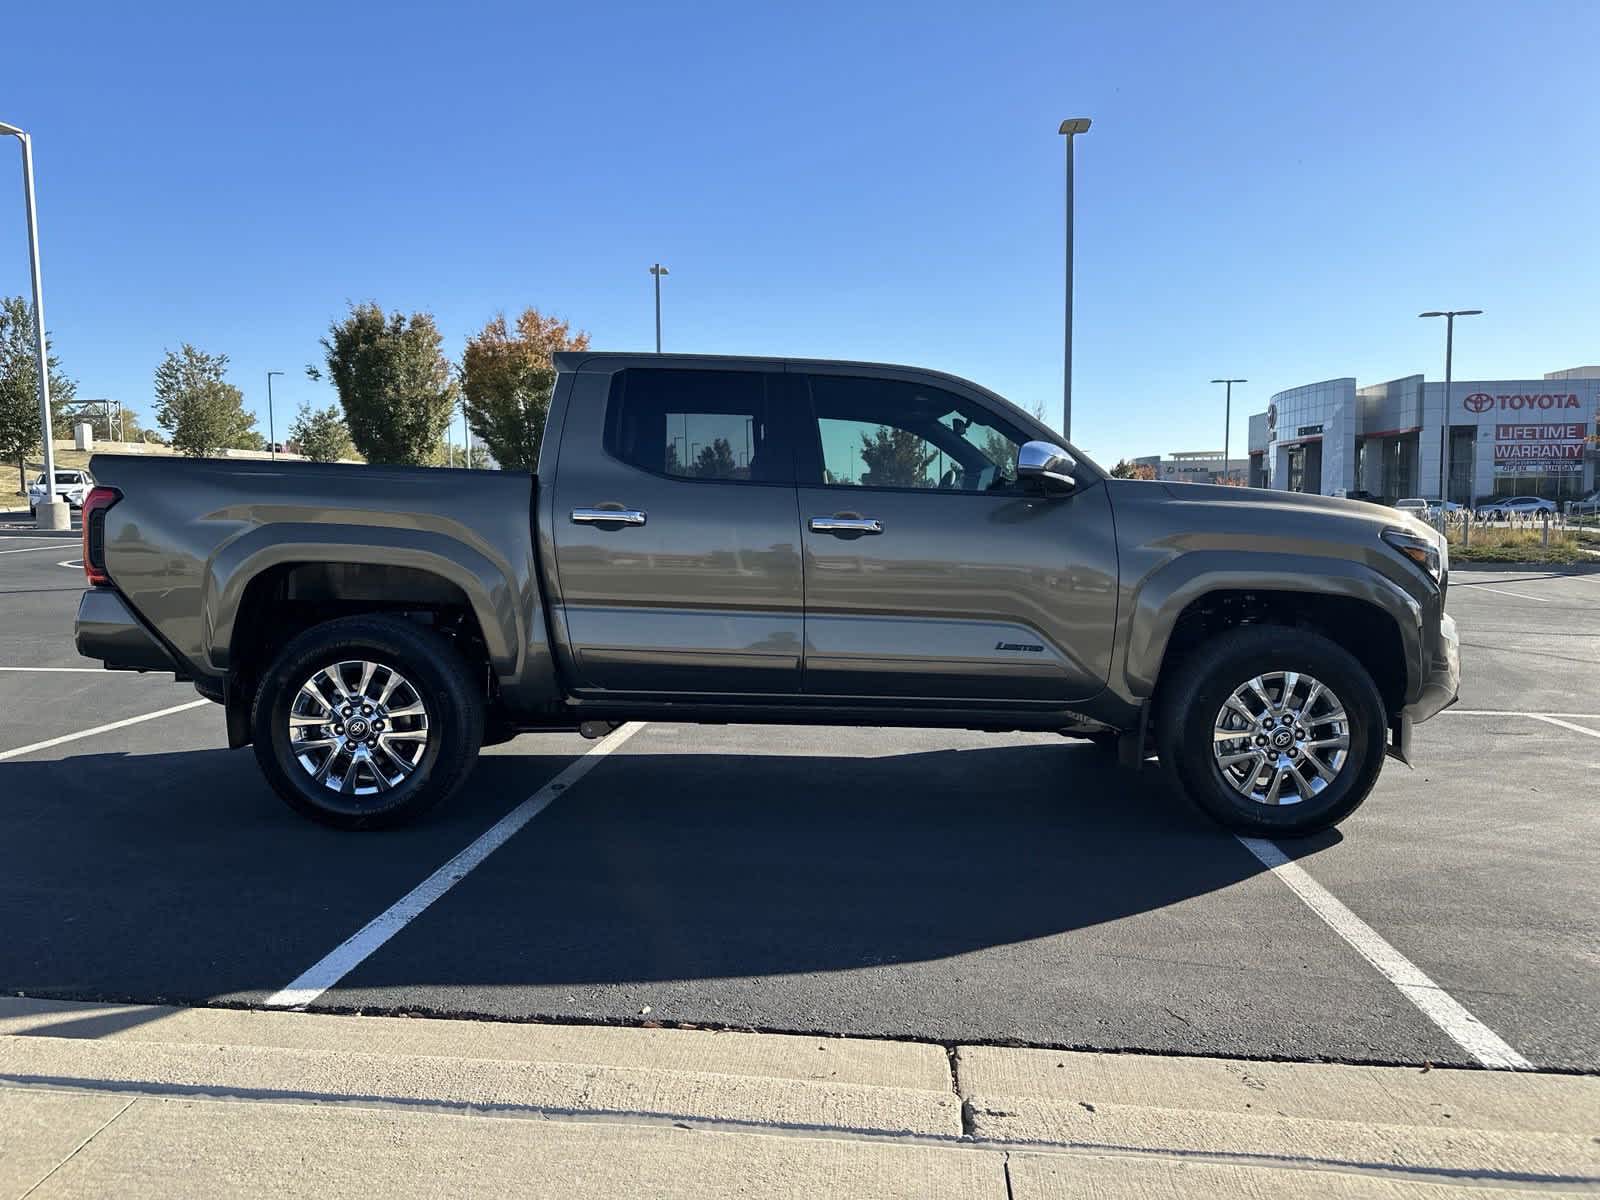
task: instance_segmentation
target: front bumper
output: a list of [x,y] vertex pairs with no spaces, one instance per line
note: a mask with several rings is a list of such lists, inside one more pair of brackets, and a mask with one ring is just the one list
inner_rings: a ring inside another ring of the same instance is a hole
[[1395,715],[1391,723],[1391,738],[1388,753],[1409,765],[1412,726],[1429,719],[1457,702],[1459,696],[1460,674],[1459,637],[1454,619],[1447,613],[1440,613],[1438,636],[1426,646],[1423,681],[1418,697]]
[[178,670],[168,652],[132,611],[118,592],[109,588],[89,588],[82,595],[75,625],[75,641],[79,653],[85,657],[101,660],[109,669],[174,671]]

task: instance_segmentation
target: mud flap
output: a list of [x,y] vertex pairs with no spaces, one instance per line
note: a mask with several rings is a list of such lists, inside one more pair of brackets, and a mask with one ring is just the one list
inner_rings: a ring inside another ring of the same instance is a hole
[[1386,749],[1386,755],[1399,761],[1409,767],[1413,766],[1411,759],[1411,749],[1413,721],[1408,715],[1400,714],[1390,724],[1390,741]]
[[1149,715],[1150,705],[1146,702],[1141,704],[1139,721],[1136,731],[1124,731],[1118,740],[1117,749],[1118,766],[1139,771],[1148,757]]
[[253,740],[250,698],[237,695],[237,689],[229,686],[227,697],[224,703],[227,740],[229,749],[237,749],[250,745]]

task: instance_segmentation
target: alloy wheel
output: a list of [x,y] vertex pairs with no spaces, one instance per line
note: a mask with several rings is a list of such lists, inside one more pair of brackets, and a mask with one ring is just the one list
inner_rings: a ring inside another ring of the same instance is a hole
[[426,754],[430,737],[427,707],[415,686],[391,666],[364,660],[350,660],[324,666],[307,679],[296,693],[287,718],[290,753],[316,783],[336,793],[357,796],[376,795],[401,785],[413,774]]
[[1265,806],[1293,805],[1321,795],[1337,778],[1349,759],[1351,740],[1349,718],[1341,701],[1327,686],[1309,674],[1287,671],[1263,672],[1237,687],[1223,704],[1214,721],[1213,755],[1224,780],[1241,796]]

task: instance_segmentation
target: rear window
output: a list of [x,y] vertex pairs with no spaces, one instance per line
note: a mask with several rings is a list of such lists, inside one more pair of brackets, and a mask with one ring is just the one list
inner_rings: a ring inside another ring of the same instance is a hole
[[790,484],[793,477],[792,457],[781,432],[777,399],[783,378],[752,371],[703,371],[638,368],[621,371],[614,377],[607,412],[605,448],[612,456],[649,473],[687,480]]

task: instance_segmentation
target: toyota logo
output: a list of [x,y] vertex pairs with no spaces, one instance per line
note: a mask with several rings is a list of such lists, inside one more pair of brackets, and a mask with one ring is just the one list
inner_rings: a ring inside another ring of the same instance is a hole
[[1491,394],[1479,392],[1466,396],[1463,402],[1466,409],[1475,413],[1481,413],[1491,408],[1494,402],[1494,398]]

